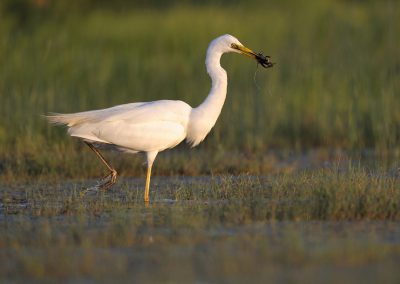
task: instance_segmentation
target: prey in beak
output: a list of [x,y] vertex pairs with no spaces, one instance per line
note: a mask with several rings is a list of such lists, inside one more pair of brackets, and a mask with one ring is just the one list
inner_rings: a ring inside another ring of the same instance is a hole
[[259,54],[256,54],[256,58],[257,62],[265,68],[268,68],[273,67],[274,63],[270,61],[270,56],[265,56],[261,53],[257,53]]
[[261,53],[256,53],[250,49],[242,45],[237,45],[239,44],[232,43],[230,47],[236,50],[240,53],[246,56],[256,60],[258,64],[262,65],[264,68],[268,68],[273,67],[274,63],[270,61],[270,56],[266,56]]

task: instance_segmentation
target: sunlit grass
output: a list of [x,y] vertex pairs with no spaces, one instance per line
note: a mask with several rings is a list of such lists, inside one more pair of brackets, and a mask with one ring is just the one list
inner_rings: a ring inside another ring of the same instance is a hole
[[[8,265],[1,267],[0,274],[11,279],[56,279],[66,277],[70,279],[101,279],[105,277],[134,278],[143,281],[159,281],[166,277],[172,281],[184,281],[226,279],[266,279],[278,277],[285,271],[290,278],[297,274],[290,268],[295,266],[305,279],[316,281],[324,277],[313,274],[326,270],[332,277],[332,284],[347,277],[369,281],[382,277],[391,281],[397,277],[396,262],[400,254],[399,237],[400,180],[378,171],[370,172],[356,166],[343,169],[335,168],[259,177],[250,175],[185,178],[181,177],[172,178],[160,177],[154,179],[150,206],[143,203],[143,182],[139,179],[124,179],[110,191],[86,195],[81,194],[83,188],[94,181],[82,183],[33,184],[2,189],[0,219],[0,259]],[[356,267],[371,268],[372,278],[358,275]]]
[[[244,222],[286,220],[355,220],[359,219],[378,220],[399,220],[400,182],[396,174],[392,175],[377,171],[368,171],[364,169],[351,167],[347,169],[334,169],[308,170],[287,174],[283,173],[269,176],[255,176],[251,175],[180,178],[154,178],[152,197],[155,208],[173,208],[175,203],[196,214],[214,207],[221,208],[225,215],[230,214],[237,215],[237,222]],[[82,195],[84,188],[96,181],[87,181],[83,183],[54,184],[40,183],[32,186],[6,187],[2,189],[2,204],[6,213],[15,214],[23,212],[38,216],[52,216],[62,214],[88,214],[110,210],[129,209],[141,210],[143,206],[143,180],[126,181],[123,179],[115,189],[94,194]]]

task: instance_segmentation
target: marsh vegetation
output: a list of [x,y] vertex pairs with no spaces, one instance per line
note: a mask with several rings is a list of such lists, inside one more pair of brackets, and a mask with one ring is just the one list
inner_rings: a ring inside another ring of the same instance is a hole
[[398,177],[376,172],[372,173],[358,168],[347,168],[346,170],[330,169],[307,171],[295,174],[279,174],[262,178],[248,175],[186,178],[182,177],[159,177],[154,180],[153,202],[146,206],[142,200],[142,180],[126,178],[111,190],[92,195],[80,195],[84,183],[33,184],[24,186],[3,188],[0,209],[0,259],[3,264],[0,271],[5,279],[62,279],[133,280],[141,282],[197,282],[241,282],[248,278],[257,281],[315,281],[352,283],[356,279],[368,283],[379,281],[395,282],[399,280],[398,265],[400,250],[400,181]]
[[[398,1],[280,1],[274,4],[261,1],[205,3],[145,3],[76,1],[28,1],[2,1],[0,33],[0,251],[0,281],[84,281],[189,282],[231,283],[251,280],[255,282],[354,283],[399,283],[400,239],[400,118],[399,114],[400,64],[400,9]],[[204,64],[205,50],[210,40],[223,33],[231,33],[250,47],[271,56],[277,64],[270,70],[262,70],[253,63],[234,55],[224,56],[222,62],[229,74],[228,97],[220,118],[208,139],[199,148],[191,149],[184,145],[159,155],[154,170],[152,202],[148,207],[143,204],[143,169],[141,157],[106,154],[121,173],[121,179],[112,190],[82,196],[82,190],[96,182],[103,169],[93,154],[76,140],[67,137],[64,130],[49,127],[41,116],[49,111],[74,112],[131,102],[161,99],[181,99],[194,106],[203,100],[210,87]]]

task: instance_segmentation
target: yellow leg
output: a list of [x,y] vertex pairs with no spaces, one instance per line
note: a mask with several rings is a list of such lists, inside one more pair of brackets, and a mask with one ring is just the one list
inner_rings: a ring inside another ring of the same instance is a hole
[[148,165],[147,170],[146,182],[145,186],[144,201],[145,203],[149,203],[149,193],[150,183],[151,175],[152,165]]

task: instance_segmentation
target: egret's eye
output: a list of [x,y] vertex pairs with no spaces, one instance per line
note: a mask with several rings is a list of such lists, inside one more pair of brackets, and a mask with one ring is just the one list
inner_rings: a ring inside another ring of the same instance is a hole
[[237,44],[233,43],[231,44],[231,48],[236,49],[238,49],[239,48]]

